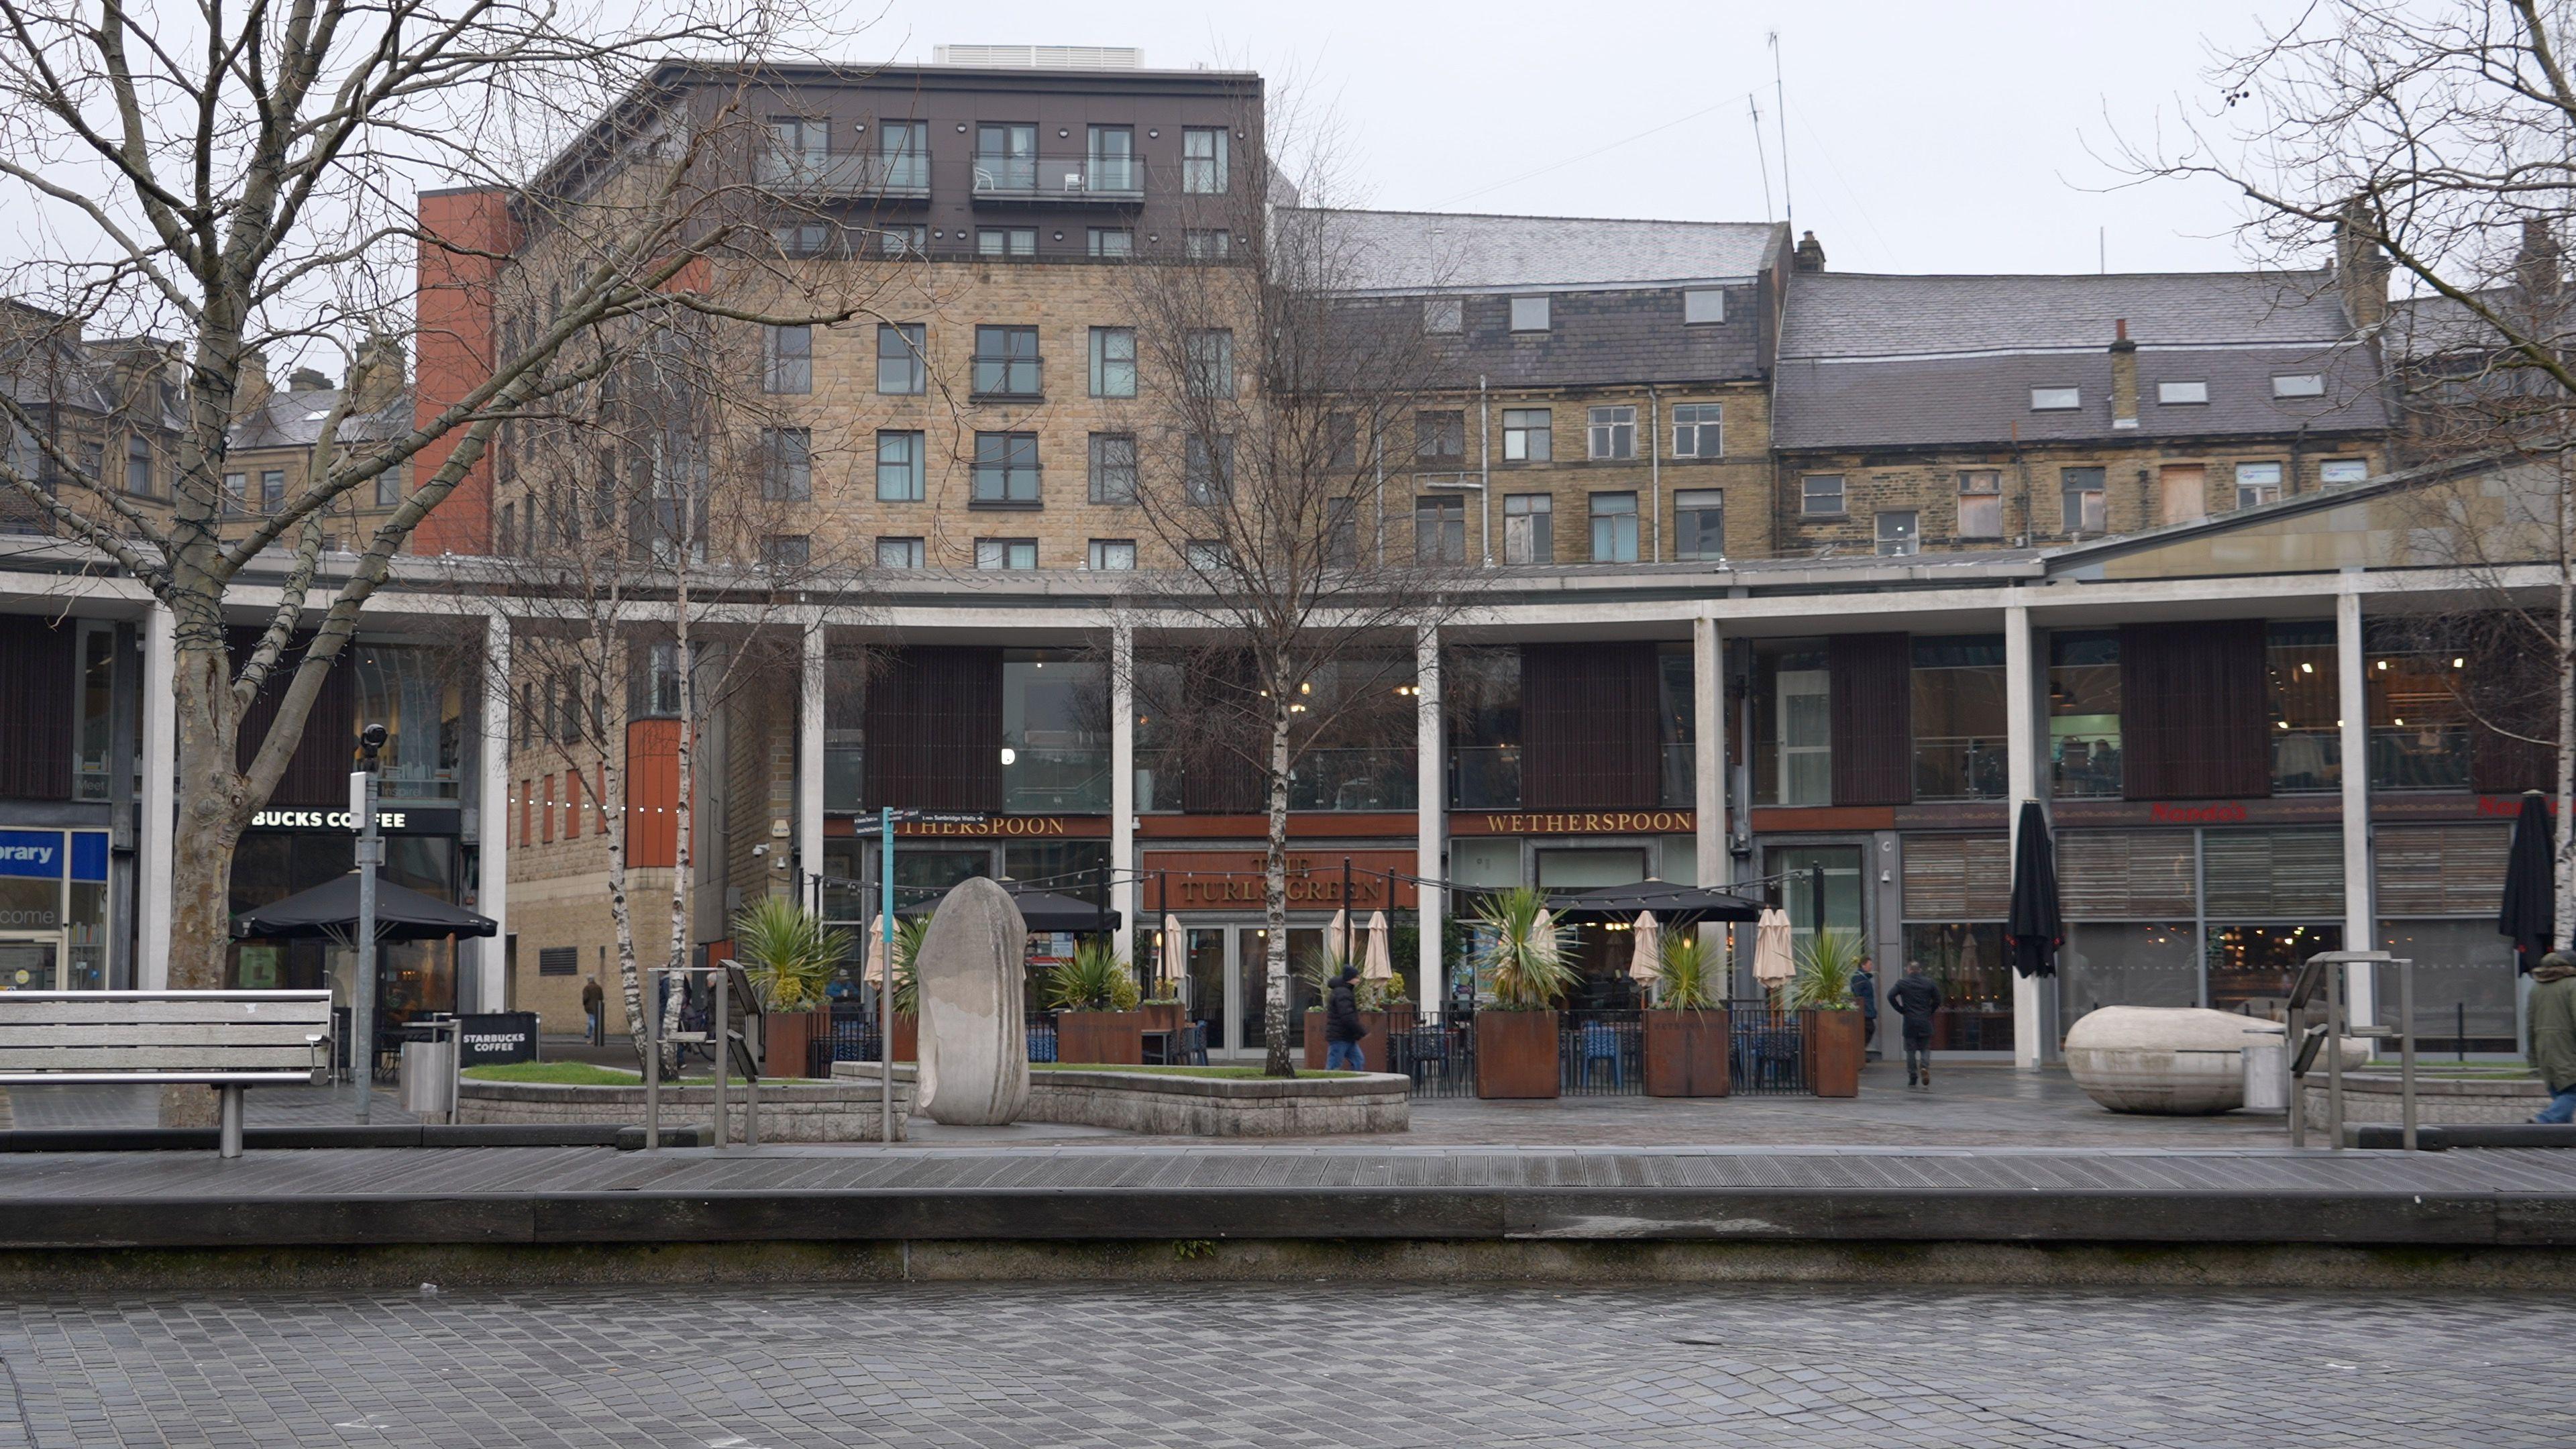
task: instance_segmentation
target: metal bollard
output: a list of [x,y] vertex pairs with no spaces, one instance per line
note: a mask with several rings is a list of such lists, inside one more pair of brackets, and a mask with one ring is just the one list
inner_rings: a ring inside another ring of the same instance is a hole
[[728,997],[728,972],[718,966],[713,973],[713,1017],[709,1034],[713,1040],[714,1071],[713,1092],[714,1149],[720,1153],[726,1148],[729,1131],[727,1116],[727,1077],[729,1048]]
[[659,1117],[661,1012],[655,999],[662,977],[662,967],[646,969],[645,1013],[647,1030],[645,1147],[649,1150],[659,1148]]

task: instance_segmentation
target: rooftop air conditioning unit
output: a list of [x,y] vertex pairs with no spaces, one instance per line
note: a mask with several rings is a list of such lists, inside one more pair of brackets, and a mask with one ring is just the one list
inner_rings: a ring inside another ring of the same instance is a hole
[[1007,45],[941,45],[934,47],[934,64],[969,67],[1110,70],[1134,70],[1143,68],[1141,48],[1128,47]]

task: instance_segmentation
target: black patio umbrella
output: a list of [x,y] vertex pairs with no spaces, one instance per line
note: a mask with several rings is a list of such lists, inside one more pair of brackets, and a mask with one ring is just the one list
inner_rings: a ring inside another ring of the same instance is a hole
[[[233,917],[232,928],[235,938],[322,938],[347,946],[358,931],[359,875],[353,870],[330,882]],[[382,942],[494,936],[496,923],[471,911],[379,878],[376,884],[376,936]]]
[[1552,897],[1548,905],[1558,918],[1575,920],[1597,918],[1628,920],[1643,911],[1657,917],[1697,921],[1758,921],[1763,909],[1760,903],[1719,889],[1678,884],[1651,879],[1631,884],[1595,888]]
[[2047,977],[2055,974],[2057,951],[2065,939],[2053,853],[2044,812],[2036,800],[2022,803],[2005,937],[2007,956],[2016,971],[2024,977]]
[[[1005,889],[1022,915],[1027,930],[1033,933],[1073,932],[1082,933],[1116,930],[1121,920],[1120,913],[1076,898],[1041,890],[1004,877],[996,882]],[[899,916],[919,916],[934,913],[942,897],[933,897],[896,908]]]
[[2497,923],[2497,932],[2513,940],[2518,972],[2527,973],[2551,950],[2556,934],[2553,868],[2554,835],[2545,798],[2538,790],[2524,793],[2510,842],[2504,886]]

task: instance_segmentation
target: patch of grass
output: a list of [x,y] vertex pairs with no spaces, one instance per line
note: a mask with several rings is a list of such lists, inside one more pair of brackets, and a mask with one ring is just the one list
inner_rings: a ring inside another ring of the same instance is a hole
[[[1266,1075],[1262,1067],[1247,1065],[1138,1065],[1057,1062],[1053,1063],[1031,1063],[1032,1070],[1114,1071],[1225,1079],[1260,1079]],[[1297,1077],[1301,1079],[1346,1078],[1362,1075],[1354,1072],[1298,1069]]]
[[[644,1082],[640,1072],[580,1062],[557,1061],[504,1064],[467,1068],[462,1074],[467,1080],[576,1086],[633,1087]],[[698,1072],[675,1080],[665,1079],[668,1085],[712,1085],[712,1073]],[[805,1078],[763,1078],[764,1083],[812,1081]],[[740,1077],[729,1077],[728,1081],[739,1084]]]

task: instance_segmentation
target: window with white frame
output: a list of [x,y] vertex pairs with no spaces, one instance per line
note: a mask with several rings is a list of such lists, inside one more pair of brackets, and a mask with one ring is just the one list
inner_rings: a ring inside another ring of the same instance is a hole
[[2098,467],[2068,467],[2061,470],[2062,529],[2070,534],[2100,534],[2107,531],[2106,469]]
[[2072,386],[2046,386],[2030,388],[2030,406],[2033,411],[2075,410],[2081,407],[2080,388]]
[[1809,474],[1803,476],[1801,482],[1801,514],[1808,517],[1841,517],[1846,512],[1846,491],[1844,474]]
[[1415,514],[1415,557],[1418,562],[1457,564],[1465,562],[1465,500],[1462,495],[1451,493],[1417,497]]
[[1504,523],[1504,562],[1511,564],[1541,565],[1553,563],[1552,518],[1552,496],[1545,493],[1506,495],[1503,501]]
[[2283,465],[2277,462],[2237,463],[2235,470],[2238,508],[2243,508],[2276,501],[2282,496]]
[[1957,536],[1962,539],[1998,539],[2002,536],[2001,473],[1995,470],[1967,470],[1957,474]]
[[1552,410],[1545,408],[1503,410],[1503,459],[1508,462],[1549,461],[1552,456]]
[[1510,330],[1516,333],[1549,331],[1550,325],[1550,298],[1544,295],[1532,296],[1515,296],[1510,299]]
[[1675,492],[1675,558],[1686,560],[1716,560],[1725,557],[1723,513],[1723,491],[1716,489],[1692,489]]
[[1590,407],[1588,411],[1588,456],[1596,460],[1613,460],[1634,458],[1637,409],[1632,405]]
[[1714,403],[1675,404],[1672,409],[1672,435],[1671,456],[1678,458],[1716,458],[1722,455],[1722,406]]
[[2208,383],[2200,380],[2160,382],[2157,386],[2157,400],[2160,405],[2205,405],[2208,401]]
[[1593,563],[1635,563],[1638,559],[1638,522],[1637,495],[1633,492],[1595,492],[1589,497]]
[[2273,395],[2277,398],[2321,397],[2325,390],[2323,376],[2317,373],[2274,375],[2272,382]]
[[1725,294],[1721,288],[1693,288],[1684,291],[1684,321],[1686,325],[1702,325],[1723,323],[1726,319]]
[[1877,512],[1875,516],[1876,553],[1883,556],[1908,556],[1917,553],[1919,545],[1918,514],[1911,510]]
[[2370,476],[2369,463],[2365,458],[2325,459],[2319,464],[2319,481],[2324,484],[2344,484],[2362,482]]

